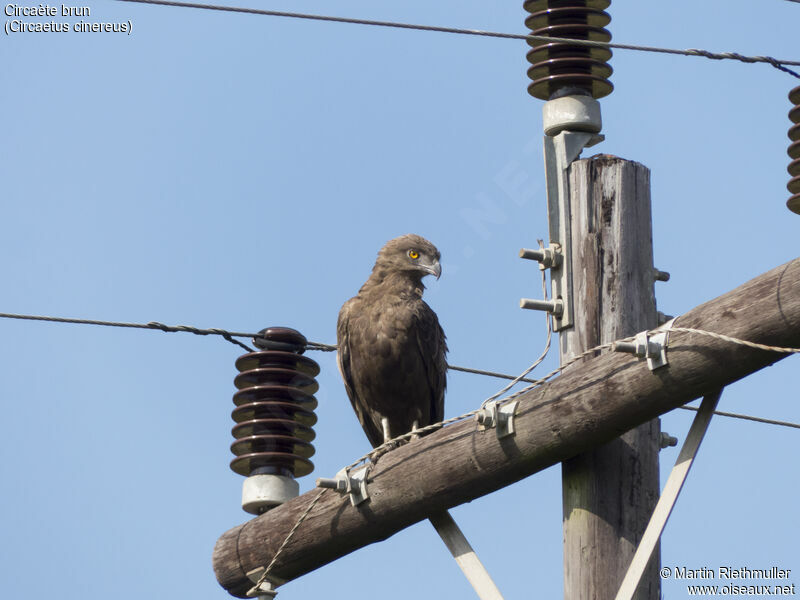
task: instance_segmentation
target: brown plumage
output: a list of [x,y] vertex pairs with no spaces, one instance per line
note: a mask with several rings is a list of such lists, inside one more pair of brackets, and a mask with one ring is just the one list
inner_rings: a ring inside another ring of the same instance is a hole
[[340,310],[337,328],[338,362],[349,398],[365,432],[373,447],[381,445],[385,440],[424,426],[443,420],[447,346],[444,333],[433,310],[421,299],[424,288],[421,280],[426,274],[441,275],[440,254],[434,245],[418,235],[409,234],[391,240],[381,249],[371,274],[356,296],[347,301]]

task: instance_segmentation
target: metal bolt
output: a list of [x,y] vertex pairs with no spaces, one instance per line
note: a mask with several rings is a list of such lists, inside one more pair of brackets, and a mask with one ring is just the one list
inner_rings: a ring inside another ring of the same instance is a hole
[[478,423],[486,428],[490,428],[494,426],[494,422],[495,420],[491,409],[485,408],[479,412],[475,414],[475,419]]
[[666,282],[670,280],[670,272],[662,271],[658,269],[654,269],[654,277],[656,281]]
[[542,250],[535,250],[522,248],[519,252],[519,257],[524,259],[535,260],[539,262],[544,261],[545,257],[545,252]]
[[363,502],[369,498],[367,487],[367,475],[370,467],[366,466],[349,475],[346,469],[339,471],[335,478],[318,478],[316,481],[316,487],[331,489],[342,495],[348,494],[352,505],[355,506]]
[[520,299],[520,308],[546,311],[551,313],[557,317],[563,314],[563,301],[559,299],[552,301],[539,300],[524,298]]
[[660,437],[660,448],[664,449],[668,447],[673,447],[677,446],[678,440],[677,438],[672,436],[665,432],[661,432]]
[[540,263],[539,265],[540,269],[552,268],[556,268],[560,266],[562,261],[562,256],[560,252],[560,245],[552,243],[549,247],[537,250],[522,248],[519,252],[519,257],[530,260],[534,260]]
[[325,488],[334,490],[340,493],[343,493],[347,491],[347,482],[341,479],[321,478],[316,479],[316,486],[321,488]]
[[638,349],[636,344],[633,342],[615,342],[612,347],[612,351],[617,352],[622,352],[632,354],[637,354]]

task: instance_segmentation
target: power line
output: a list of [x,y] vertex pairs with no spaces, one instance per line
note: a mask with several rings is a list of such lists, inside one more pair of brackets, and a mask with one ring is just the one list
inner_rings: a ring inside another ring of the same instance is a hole
[[510,380],[514,380],[523,381],[529,383],[538,383],[538,380],[531,379],[502,373],[457,366],[448,364],[447,366],[449,370],[451,370],[468,373]]
[[[216,328],[203,329],[192,326],[183,325],[169,326],[159,322],[139,323],[48,316],[7,313],[0,313],[0,318],[71,324],[90,325],[111,327],[156,330],[164,332],[181,332],[204,336],[209,335],[218,335],[250,352],[255,350],[232,338],[240,337],[252,339],[261,337],[260,333],[237,332]],[[453,365],[448,365],[448,369],[469,373],[511,380],[517,379],[517,376]],[[332,352],[337,350],[337,346],[323,343],[309,341],[306,346],[308,350]],[[537,380],[522,378],[518,380],[537,384]]]
[[561,42],[577,45],[689,56],[698,56],[714,60],[735,60],[747,63],[767,63],[775,68],[799,78],[800,75],[784,65],[800,66],[800,61],[782,60],[767,56],[746,56],[735,52],[715,53],[700,49],[689,49],[685,50],[615,43],[544,36],[506,33],[489,31],[425,25],[310,14],[239,7],[182,2],[171,0],[118,0],[118,1],[166,6],[251,14],[341,23],[406,29],[424,31],[542,42]]
[[[237,337],[248,338],[261,338],[261,333],[240,332],[230,331],[218,328],[201,329],[193,326],[181,325],[169,326],[159,322],[140,323],[99,320],[9,313],[0,313],[0,318],[72,324],[90,325],[112,327],[157,330],[164,332],[183,332],[202,336],[211,335],[218,335],[250,352],[255,350],[233,339]],[[511,380],[518,379],[514,376],[495,372],[452,365],[448,365],[448,369]],[[327,352],[337,351],[337,346],[323,343],[308,341],[306,349]],[[523,378],[518,380],[536,384],[537,380]]]
[[[800,424],[791,422],[768,419],[743,414],[720,411],[714,411],[715,416],[716,415],[739,419],[768,424],[781,426],[800,429]],[[691,406],[683,406],[679,407],[684,410],[688,410],[697,412],[699,408]],[[800,2],[800,0],[791,0],[796,1]]]
[[259,334],[232,332],[216,328],[208,329],[202,329],[190,326],[181,325],[175,326],[168,326],[158,322],[152,322],[144,324],[138,323],[106,321],[87,319],[81,319],[46,316],[13,314],[9,313],[0,313],[0,318],[76,324],[92,325],[114,327],[159,330],[165,332],[185,332],[197,335],[219,335],[228,341],[241,347],[250,352],[254,351],[246,345],[232,338],[239,337],[257,338]]
[[[9,313],[0,313],[0,318],[72,324],[155,330],[166,332],[175,332],[190,333],[201,336],[218,335],[250,352],[255,351],[233,337],[257,338],[261,337],[261,333],[233,332],[218,328],[203,329],[185,325],[169,326],[159,322],[139,323],[33,315]],[[447,364],[448,369],[467,373],[495,377],[515,381],[522,381],[533,384],[509,397],[513,397],[541,384],[574,362],[601,350],[610,348],[614,343],[610,343],[590,349],[538,380],[491,371],[468,368]],[[688,329],[683,331],[700,334],[704,334],[726,341],[765,350],[786,353],[799,353],[800,349],[766,346],[702,330]],[[800,429],[800,424],[720,411],[714,411],[717,415],[763,423]],[[328,352],[337,350],[338,346],[308,341],[306,349]],[[441,427],[445,423],[454,422],[473,415],[477,410],[428,427],[435,428]],[[695,411],[699,409],[689,406],[683,406],[682,409]],[[681,328],[674,328],[673,331],[681,331]],[[543,356],[534,365],[538,365]],[[523,374],[530,372],[530,367]]]

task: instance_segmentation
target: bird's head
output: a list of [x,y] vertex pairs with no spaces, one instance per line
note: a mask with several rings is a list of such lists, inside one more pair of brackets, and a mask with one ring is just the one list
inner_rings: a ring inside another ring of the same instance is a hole
[[427,274],[433,275],[438,279],[441,274],[440,253],[434,245],[424,238],[415,234],[407,234],[388,241],[379,252],[374,270],[405,273],[418,281]]

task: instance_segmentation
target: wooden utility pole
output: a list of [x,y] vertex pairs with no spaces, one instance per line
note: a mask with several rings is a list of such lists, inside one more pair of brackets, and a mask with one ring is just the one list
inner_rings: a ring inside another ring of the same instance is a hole
[[[591,348],[656,327],[658,319],[654,292],[655,272],[653,261],[649,170],[641,164],[606,155],[573,162],[570,167],[570,195],[574,326],[560,333],[561,364]],[[614,597],[635,552],[659,496],[659,419],[654,419],[603,445],[562,462],[564,558],[564,600],[602,600]],[[636,594],[637,600],[658,600],[660,596],[659,553],[656,549]]]
[[[382,456],[368,476],[369,500],[353,507],[348,499],[328,490],[309,514],[275,562],[271,577],[278,582],[291,580],[366,545],[379,541],[429,516],[504,487],[531,474],[585,452],[698,397],[719,389],[789,355],[758,349],[696,333],[676,331],[669,334],[666,366],[651,371],[646,363],[626,354],[608,352],[579,365],[548,383],[521,395],[515,417],[515,434],[499,439],[494,429],[481,430],[475,421],[465,420],[404,445]],[[676,320],[675,327],[700,329],[771,346],[800,347],[800,259],[795,259],[758,277],[732,291],[687,312]],[[246,575],[270,562],[294,525],[320,492],[312,490],[226,532],[217,542],[213,562],[218,582],[232,594],[243,597],[253,583]]]

